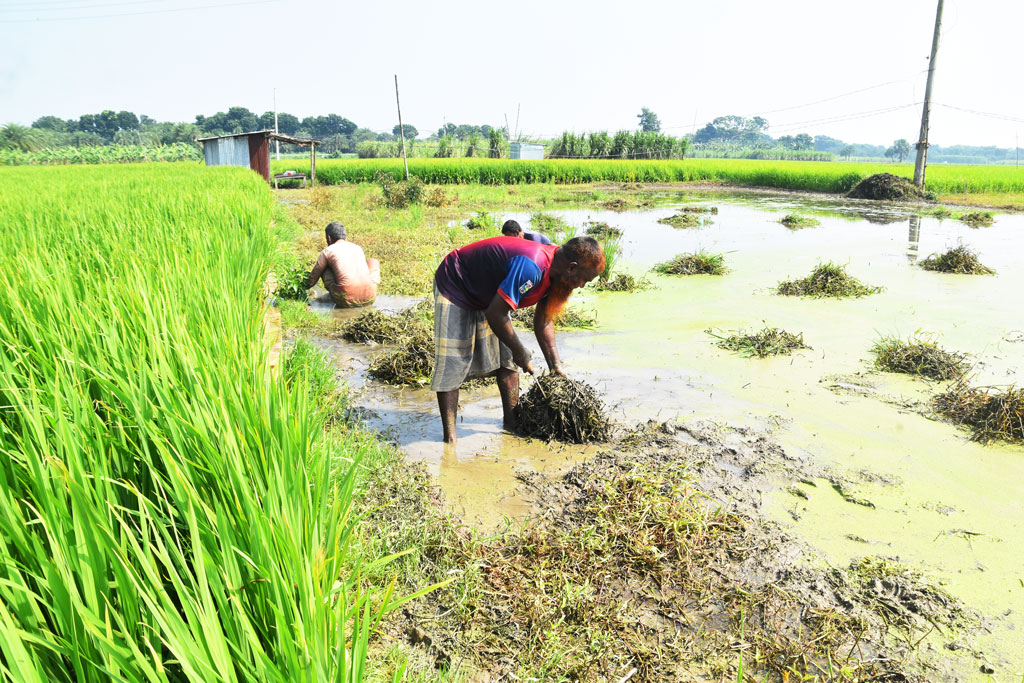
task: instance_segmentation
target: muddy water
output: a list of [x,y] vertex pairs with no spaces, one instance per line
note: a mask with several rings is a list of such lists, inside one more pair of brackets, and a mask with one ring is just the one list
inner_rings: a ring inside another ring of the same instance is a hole
[[[1000,215],[994,227],[973,229],[955,221],[912,217],[900,209],[785,195],[691,194],[657,209],[623,214],[599,211],[555,211],[576,226],[590,220],[605,221],[624,230],[621,267],[637,275],[677,253],[701,248],[725,253],[731,272],[723,277],[653,278],[658,289],[636,294],[584,292],[576,301],[597,312],[597,331],[559,334],[559,347],[568,372],[599,386],[620,421],[698,419],[770,429],[788,451],[809,456],[853,482],[856,495],[875,507],[849,503],[825,480],[802,486],[807,500],[781,490],[764,492],[765,512],[821,550],[822,561],[838,565],[868,554],[898,557],[945,583],[950,591],[996,619],[981,644],[1012,658],[1011,667],[995,666],[1004,676],[1024,669],[1024,447],[975,444],[954,427],[922,416],[920,406],[937,388],[925,382],[871,371],[869,349],[879,334],[933,332],[941,345],[974,355],[976,383],[1006,385],[1015,382],[1024,366],[1024,319],[1017,302],[1024,280],[1018,261],[1024,252],[1024,216]],[[522,509],[523,502],[510,496],[515,468],[552,469],[586,456],[584,451],[525,442],[500,432],[500,408],[494,388],[464,395],[457,452],[443,450],[433,395],[425,391],[398,391],[362,383],[363,356],[353,360],[352,385],[363,386],[362,403],[380,414],[371,423],[390,432],[411,457],[426,460],[471,519],[485,524]],[[843,263],[862,281],[887,288],[882,294],[844,302],[774,296],[770,289],[781,279],[804,277],[822,259]],[[802,333],[812,348],[789,357],[762,360],[744,359],[717,348],[704,330],[759,329],[763,323]],[[916,261],[962,241],[999,273],[996,277],[942,275],[921,270]],[[689,201],[720,207],[711,226],[681,231],[655,222]],[[792,232],[775,221],[794,208],[818,217],[822,226]],[[529,215],[512,215],[526,227]]]

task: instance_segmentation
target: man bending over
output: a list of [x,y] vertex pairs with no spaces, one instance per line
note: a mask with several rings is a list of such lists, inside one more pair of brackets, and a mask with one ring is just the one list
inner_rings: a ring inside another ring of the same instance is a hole
[[347,229],[339,222],[330,222],[325,229],[327,247],[321,253],[305,283],[307,289],[311,288],[322,278],[324,286],[337,307],[352,307],[368,305],[375,300],[378,285],[380,281],[380,265],[377,259],[367,259],[361,247],[346,240]]
[[502,403],[505,429],[514,429],[514,410],[519,394],[518,367],[532,374],[531,355],[519,339],[509,317],[512,310],[535,305],[534,326],[536,337],[551,373],[563,374],[556,346],[553,321],[574,289],[584,286],[603,270],[606,261],[600,245],[591,237],[576,237],[560,247],[512,237],[501,236],[482,240],[451,251],[437,268],[434,281],[434,336],[436,360],[431,389],[437,393],[445,443],[454,443],[459,388],[467,378],[496,375]]
[[537,232],[525,232],[517,221],[513,220],[506,220],[502,227],[502,234],[511,237],[517,237],[547,245],[552,244],[551,240],[541,233]]

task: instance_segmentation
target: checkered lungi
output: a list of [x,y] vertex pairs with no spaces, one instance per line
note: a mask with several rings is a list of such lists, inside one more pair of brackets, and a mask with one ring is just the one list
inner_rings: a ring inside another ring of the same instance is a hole
[[467,379],[489,375],[499,368],[515,369],[511,350],[497,338],[487,321],[483,311],[471,311],[460,308],[439,292],[435,282],[434,289],[434,322],[435,366],[430,389],[436,392],[451,391],[459,388]]

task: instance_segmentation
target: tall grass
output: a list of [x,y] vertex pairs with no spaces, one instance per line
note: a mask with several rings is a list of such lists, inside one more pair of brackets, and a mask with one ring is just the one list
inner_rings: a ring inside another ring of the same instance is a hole
[[387,592],[375,596],[360,584],[365,567],[352,551],[354,525],[350,508],[358,452],[339,452],[321,438],[325,415],[312,400],[305,372],[290,372],[287,381],[271,375],[261,337],[263,310],[261,292],[276,242],[268,227],[272,202],[265,183],[247,169],[162,166],[1,170],[0,274],[0,670],[7,681],[290,681],[357,680],[361,674],[369,630],[384,608],[397,604]]
[[[913,174],[913,165],[833,162],[746,160],[738,159],[636,160],[581,160],[559,159],[531,161],[484,159],[409,159],[410,172],[430,184],[508,184],[549,182],[570,184],[596,182],[723,182],[746,186],[839,193],[847,191],[866,177],[875,173],[888,172],[910,178]],[[1024,169],[995,166],[957,166],[935,165],[928,168],[927,190],[939,193],[1024,192]],[[401,159],[367,159],[363,160],[326,160],[317,164],[317,180],[327,184],[372,182],[378,170],[403,174]],[[272,169],[276,172],[289,168],[301,170],[304,164],[296,160],[272,162]]]

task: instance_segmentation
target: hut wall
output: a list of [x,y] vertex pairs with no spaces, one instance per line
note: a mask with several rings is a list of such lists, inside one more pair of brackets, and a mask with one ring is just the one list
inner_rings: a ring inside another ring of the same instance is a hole
[[229,165],[250,167],[250,155],[248,139],[244,136],[228,137],[205,141],[203,145],[204,156],[207,166]]

